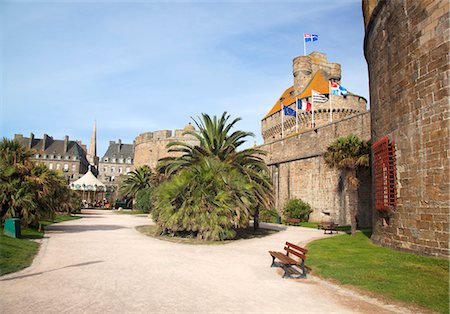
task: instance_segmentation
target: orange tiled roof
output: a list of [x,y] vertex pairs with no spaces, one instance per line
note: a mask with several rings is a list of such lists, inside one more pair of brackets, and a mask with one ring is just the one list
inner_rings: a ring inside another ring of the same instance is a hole
[[[326,75],[323,71],[319,70],[315,74],[314,76],[305,88],[298,98],[300,99],[311,96],[312,90],[314,90],[323,94],[329,94],[329,81]],[[284,98],[283,104],[286,106],[290,105],[296,101],[296,99],[293,93],[294,88],[295,87],[291,86],[283,92],[283,94],[278,98]],[[281,105],[279,99],[277,101],[271,109],[266,115],[263,119],[264,119],[280,111],[281,111]]]
[[266,115],[264,119],[280,111],[281,109],[280,98],[284,98],[283,103],[286,107],[287,106],[295,102],[295,98],[293,94],[294,88],[294,86],[292,86],[285,90],[271,109]]

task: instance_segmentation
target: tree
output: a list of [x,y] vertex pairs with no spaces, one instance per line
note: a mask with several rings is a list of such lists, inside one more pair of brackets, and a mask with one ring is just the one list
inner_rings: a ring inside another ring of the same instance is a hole
[[230,165],[216,158],[206,157],[200,161],[181,170],[167,181],[161,184],[155,191],[156,205],[152,212],[152,217],[157,225],[159,234],[186,235],[205,240],[224,240],[234,238],[236,234],[235,229],[248,226],[250,214],[249,208],[253,203],[252,185],[243,174]]
[[152,185],[153,176],[150,167],[144,165],[127,174],[127,175],[120,188],[121,193],[126,197],[135,197],[137,192],[146,188],[150,188]]
[[253,196],[253,203],[251,207],[254,217],[255,227],[258,227],[258,218],[259,210],[263,208],[270,208],[273,198],[271,181],[268,173],[268,169],[262,158],[267,153],[257,147],[245,149],[239,151],[240,146],[246,142],[245,138],[249,136],[255,136],[250,132],[246,132],[238,130],[231,132],[235,125],[241,119],[237,118],[229,122],[230,117],[225,111],[219,119],[215,116],[211,119],[210,115],[204,114],[195,121],[198,131],[187,131],[183,134],[191,135],[199,141],[199,145],[192,145],[181,142],[172,142],[168,144],[169,152],[181,153],[181,157],[167,157],[159,160],[158,171],[163,173],[170,177],[181,170],[201,162],[204,158],[211,157],[226,163],[246,177],[247,181],[251,184],[250,190]]
[[[357,170],[361,167],[369,167],[369,157],[370,151],[369,142],[360,139],[355,135],[351,134],[346,137],[340,137],[328,147],[324,155],[325,162],[329,167],[341,170],[346,178],[347,185],[353,193],[356,191],[360,183],[357,177]],[[351,220],[351,230],[353,236],[356,231],[356,214],[355,209],[352,205],[350,208]]]
[[0,217],[3,219],[9,217],[16,217],[21,218],[22,224],[26,225],[31,224],[38,225],[39,220],[43,217],[50,217],[57,211],[62,211],[71,212],[80,208],[81,200],[75,195],[75,192],[70,191],[64,178],[58,173],[49,169],[43,164],[36,165],[29,159],[34,153],[25,147],[21,146],[17,141],[4,138],[0,143]]

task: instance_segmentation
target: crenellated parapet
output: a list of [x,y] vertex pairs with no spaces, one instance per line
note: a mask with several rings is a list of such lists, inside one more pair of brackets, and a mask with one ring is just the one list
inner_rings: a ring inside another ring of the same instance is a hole
[[167,145],[171,142],[180,142],[192,145],[198,145],[198,140],[191,135],[185,134],[185,132],[195,130],[191,124],[189,124],[183,129],[173,130],[161,130],[143,133],[136,137],[134,144],[135,148],[134,163],[135,168],[139,167],[143,165],[147,165],[154,169],[156,168],[158,160],[162,158],[172,156],[174,157],[179,155],[179,154],[168,151]]
[[[365,98],[349,92],[346,97],[330,94],[330,83],[334,82],[341,85],[341,65],[333,62],[328,62],[326,54],[318,52],[314,52],[306,56],[299,56],[293,59],[293,69],[294,85],[283,92],[280,98],[274,105],[267,115],[262,120],[262,135],[265,143],[271,142],[280,138],[309,130],[340,120],[358,113],[367,112],[367,102]],[[317,91],[327,96],[328,100],[322,103],[312,101],[311,96],[312,90]],[[312,104],[309,110],[302,110],[297,108],[297,99],[302,99],[306,102]],[[296,111],[296,117],[292,116],[282,116],[282,106],[288,107]]]

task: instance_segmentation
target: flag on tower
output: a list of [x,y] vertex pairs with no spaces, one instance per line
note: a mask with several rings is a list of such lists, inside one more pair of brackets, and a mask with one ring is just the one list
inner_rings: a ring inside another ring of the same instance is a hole
[[313,102],[316,102],[323,103],[329,100],[328,99],[325,95],[324,95],[314,90],[312,90],[312,96]]
[[347,89],[334,82],[330,82],[331,86],[331,93],[332,95],[336,95],[346,97],[347,95]]
[[298,109],[302,110],[306,110],[308,113],[311,109],[311,104],[305,99],[297,99],[297,105]]
[[296,117],[296,111],[294,109],[284,106],[283,108],[284,112],[284,115],[287,116],[292,116]]
[[310,34],[308,34],[304,33],[304,41],[307,42],[313,42],[318,40],[318,35]]

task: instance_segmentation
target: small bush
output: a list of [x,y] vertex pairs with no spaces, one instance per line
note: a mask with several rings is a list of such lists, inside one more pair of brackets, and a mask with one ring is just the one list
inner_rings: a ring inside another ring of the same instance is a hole
[[307,203],[299,199],[290,199],[286,205],[283,209],[283,213],[286,219],[292,218],[296,218],[301,220],[299,221],[305,222],[309,220],[309,216],[312,211],[311,206]]
[[[278,216],[278,213],[276,209],[274,208],[270,208],[272,209],[262,209],[259,213],[260,220],[267,220],[271,222],[273,221],[274,222]],[[267,219],[268,218],[270,219]]]
[[153,207],[152,200],[152,189],[148,188],[143,188],[145,189],[140,190],[136,193],[135,206],[138,210],[141,210],[146,213],[152,212],[151,211]]

